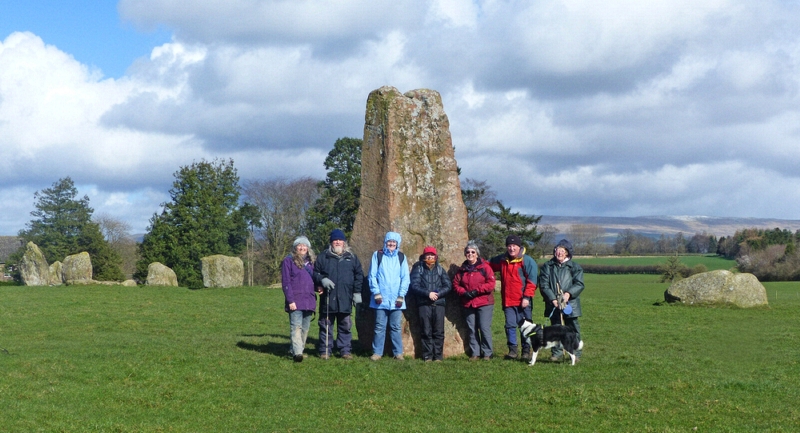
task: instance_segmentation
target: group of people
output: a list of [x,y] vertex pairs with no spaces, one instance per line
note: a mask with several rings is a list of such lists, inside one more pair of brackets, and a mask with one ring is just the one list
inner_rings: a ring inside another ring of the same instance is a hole
[[[292,253],[284,259],[282,266],[282,284],[285,297],[285,309],[290,315],[291,355],[295,362],[301,362],[310,324],[319,294],[319,358],[328,360],[337,349],[342,359],[352,359],[352,306],[366,302],[375,313],[375,321],[371,360],[376,361],[383,357],[388,326],[393,358],[404,360],[401,322],[407,296],[414,296],[420,324],[422,359],[426,361],[442,361],[444,346],[444,325],[446,297],[452,290],[457,294],[464,312],[469,336],[469,360],[491,360],[494,356],[491,328],[495,299],[495,271],[500,275],[502,306],[505,318],[505,331],[508,350],[505,359],[517,359],[520,355],[529,361],[531,354],[530,342],[520,333],[520,326],[525,320],[532,321],[533,298],[538,287],[545,305],[544,314],[552,323],[567,326],[580,335],[578,319],[581,315],[580,295],[584,288],[582,268],[572,260],[572,245],[566,240],[561,240],[554,249],[552,259],[545,263],[540,273],[535,260],[527,254],[522,239],[514,234],[506,238],[506,252],[487,260],[482,258],[476,241],[469,241],[464,249],[465,260],[451,278],[439,262],[436,248],[428,245],[410,270],[405,255],[400,251],[401,235],[395,232],[386,232],[383,248],[372,254],[368,274],[364,276],[360,261],[348,246],[344,232],[337,229],[331,232],[328,247],[316,258],[307,237],[301,236],[294,241]],[[551,361],[559,361],[564,350],[557,346],[552,352]]]

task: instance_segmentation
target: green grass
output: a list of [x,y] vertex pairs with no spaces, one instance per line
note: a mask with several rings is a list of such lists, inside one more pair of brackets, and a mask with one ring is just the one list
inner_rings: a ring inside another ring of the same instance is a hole
[[[575,259],[579,264],[621,266],[640,266],[665,264],[669,256],[605,256],[603,257],[581,257]],[[736,261],[731,259],[726,259],[722,257],[714,255],[680,255],[680,262],[691,268],[698,264],[704,264],[709,271],[714,270],[729,270],[736,267]]]
[[[0,287],[0,346],[10,352],[0,354],[0,432],[238,432],[373,431],[652,432],[764,432],[791,432],[800,424],[800,366],[800,322],[795,318],[800,307],[800,283],[765,283],[772,307],[759,309],[711,308],[660,305],[666,286],[651,275],[586,275],[582,324],[586,349],[578,366],[547,362],[545,352],[534,368],[515,361],[469,362],[464,355],[430,365],[416,360],[372,362],[362,355],[351,361],[310,357],[300,364],[288,359],[288,321],[280,289],[244,288],[191,291],[177,288],[69,287]],[[498,355],[506,353],[500,308],[494,315],[494,343]],[[308,349],[312,354],[318,331],[313,322]],[[541,299],[536,298],[535,316],[542,315]]]

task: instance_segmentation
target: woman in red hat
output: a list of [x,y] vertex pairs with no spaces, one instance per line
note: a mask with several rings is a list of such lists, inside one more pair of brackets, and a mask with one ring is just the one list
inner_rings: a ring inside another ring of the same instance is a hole
[[438,256],[436,248],[432,246],[426,246],[417,262],[412,267],[410,279],[410,290],[416,297],[421,327],[422,355],[423,361],[441,361],[443,357],[444,335],[445,297],[452,289],[450,280],[445,270],[438,262]]

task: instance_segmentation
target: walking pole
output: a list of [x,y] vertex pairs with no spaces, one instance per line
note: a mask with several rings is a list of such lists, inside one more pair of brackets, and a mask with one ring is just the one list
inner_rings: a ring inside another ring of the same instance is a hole
[[559,307],[561,325],[564,326],[563,308],[564,308],[562,304],[564,302],[563,299],[563,293],[558,280],[556,280],[557,288],[557,295]]
[[[326,289],[326,326],[325,355],[329,357],[328,351],[330,338],[330,334],[329,330],[330,326],[329,305],[330,301],[330,289]],[[332,342],[330,345],[331,353],[332,355]]]

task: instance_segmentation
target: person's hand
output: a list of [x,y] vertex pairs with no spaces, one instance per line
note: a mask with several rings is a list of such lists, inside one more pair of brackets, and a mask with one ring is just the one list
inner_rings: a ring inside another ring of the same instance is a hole
[[430,292],[429,297],[429,298],[431,301],[435,301],[438,300],[438,293],[434,292]]
[[402,307],[404,302],[404,298],[401,296],[397,298],[396,297],[395,308],[400,308]]
[[474,290],[467,292],[467,296],[469,299],[473,299],[478,296],[478,292],[477,290]]
[[521,303],[522,308],[527,308],[530,304],[529,298],[525,297],[522,299],[522,305]]
[[570,293],[568,292],[564,292],[563,295],[564,301],[565,303],[568,302],[571,297]]
[[377,305],[380,305],[382,302],[382,297],[380,294],[376,294],[375,296],[374,294],[374,300]]
[[354,304],[361,304],[362,302],[362,298],[361,293],[355,292],[353,295],[353,300]]
[[552,303],[552,304],[555,308],[559,308],[559,305],[557,300],[553,300]]
[[297,309],[296,304],[296,302],[295,304],[294,302],[289,304],[289,310],[291,311],[295,311]]
[[333,281],[326,277],[322,279],[321,282],[324,288],[328,290],[331,290],[335,288],[335,283],[333,283]]

